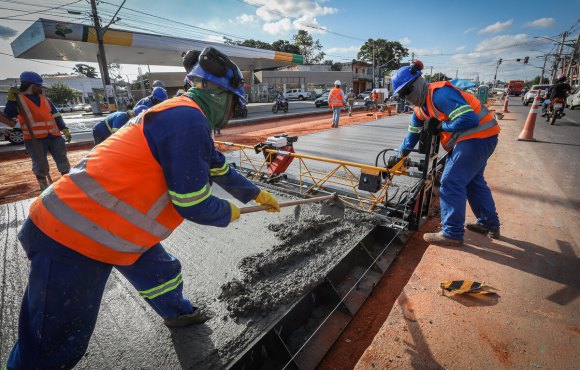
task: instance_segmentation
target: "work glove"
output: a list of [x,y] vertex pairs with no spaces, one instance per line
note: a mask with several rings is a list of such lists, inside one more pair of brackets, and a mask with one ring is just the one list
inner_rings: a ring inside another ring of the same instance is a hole
[[429,117],[425,122],[423,126],[423,130],[428,132],[431,134],[435,135],[440,133],[441,132],[442,122],[433,117]]
[[273,207],[266,210],[268,212],[278,212],[280,211],[280,207],[278,202],[276,198],[270,193],[264,190],[261,190],[257,197],[256,196],[255,201],[260,205],[271,205],[269,206]]
[[62,130],[62,131],[66,139],[67,144],[68,143],[71,142],[72,138],[72,136],[69,129],[67,128],[66,128]]
[[7,95],[7,100],[10,101],[14,101],[14,103],[17,99],[17,96],[19,92],[19,89],[15,87],[12,87],[8,90]]
[[231,213],[230,224],[240,218],[240,209],[234,204],[230,202],[229,202],[231,209]]

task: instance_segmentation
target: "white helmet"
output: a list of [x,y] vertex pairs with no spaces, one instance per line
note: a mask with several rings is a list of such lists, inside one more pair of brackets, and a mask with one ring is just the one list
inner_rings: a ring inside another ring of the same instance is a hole
[[334,83],[335,86],[340,86],[341,85],[341,81],[340,80],[336,80]]

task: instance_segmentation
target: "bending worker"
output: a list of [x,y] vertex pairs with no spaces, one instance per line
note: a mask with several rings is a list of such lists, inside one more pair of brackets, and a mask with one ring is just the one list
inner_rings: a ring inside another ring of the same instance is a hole
[[98,145],[121,128],[132,118],[138,115],[143,111],[147,110],[147,107],[143,105],[139,105],[133,110],[128,110],[125,112],[120,112],[118,111],[110,114],[103,120],[98,122],[93,128],[92,133],[93,131],[94,144]]
[[[61,175],[67,174],[70,169],[65,142],[61,135],[61,130],[67,142],[71,142],[72,136],[61,115],[49,98],[42,94],[43,79],[40,75],[34,72],[25,71],[20,76],[20,88],[11,88],[8,92],[7,99],[8,101],[3,113],[10,118],[18,117],[23,133],[24,143],[27,151],[31,157],[32,165],[32,170],[36,177],[42,190],[48,187],[49,165],[47,157],[47,152],[51,154]],[[22,113],[19,108],[19,101],[23,111]],[[32,130],[31,134],[28,125]]]
[[136,104],[136,106],[143,105],[147,107],[147,108],[151,108],[156,105],[168,99],[168,95],[166,91],[163,87],[158,86],[153,88],[151,95],[141,99]]
[[209,318],[184,297],[180,262],[159,244],[185,219],[198,224],[225,227],[240,217],[240,210],[236,205],[212,195],[211,183],[216,183],[244,204],[254,199],[258,204],[271,206],[271,211],[280,211],[276,197],[258,187],[227,165],[223,155],[216,150],[211,135],[212,128],[226,125],[232,116],[235,103],[245,103],[243,77],[237,66],[226,56],[213,48],[205,48],[186,77],[193,87],[186,95],[170,99],[147,111],[94,149],[72,169],[70,175],[62,178],[46,190],[31,206],[29,216],[19,234],[20,241],[31,263],[30,275],[21,308],[17,341],[8,359],[7,369],[72,369],[84,355],[93,332],[106,283],[112,269],[116,268],[137,290],[169,328],[203,323]]
[[341,110],[345,104],[345,100],[343,92],[341,88],[341,81],[337,79],[334,83],[335,87],[331,91],[329,94],[328,99],[329,108],[333,110],[333,118],[331,127],[338,128]]
[[395,93],[415,106],[409,132],[400,147],[400,156],[407,156],[418,142],[421,130],[425,130],[440,135],[441,144],[448,153],[444,171],[441,179],[440,196],[442,231],[438,233],[424,233],[424,240],[432,244],[445,245],[461,245],[463,241],[466,203],[468,201],[478,222],[466,225],[468,229],[495,238],[500,238],[500,225],[491,191],[484,178],[484,171],[488,160],[497,145],[500,128],[494,118],[493,114],[472,95],[457,89],[447,80],[428,84],[421,76],[423,65],[420,61],[415,61],[413,65],[400,68],[396,73],[392,82]]

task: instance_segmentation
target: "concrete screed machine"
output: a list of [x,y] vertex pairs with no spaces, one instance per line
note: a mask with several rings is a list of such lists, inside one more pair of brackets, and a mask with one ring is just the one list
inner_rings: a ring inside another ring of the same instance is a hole
[[439,156],[439,136],[423,133],[418,148],[410,157],[399,158],[393,149],[381,150],[376,156],[374,165],[370,165],[297,153],[294,146],[299,137],[283,135],[269,137],[266,141],[253,146],[217,141],[216,145],[229,147],[228,160],[237,170],[262,186],[276,191],[303,198],[332,194],[336,194],[347,207],[375,214],[381,223],[365,236],[328,271],[322,281],[289,308],[283,316],[272,324],[270,328],[252,342],[227,367],[231,369],[311,369],[316,367],[364,302],[403,246],[412,230],[417,230],[429,214],[433,197],[433,190],[444,165],[444,159]]

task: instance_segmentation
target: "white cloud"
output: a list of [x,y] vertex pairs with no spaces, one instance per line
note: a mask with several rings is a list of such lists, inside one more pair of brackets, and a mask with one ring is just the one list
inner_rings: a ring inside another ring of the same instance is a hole
[[511,19],[507,21],[502,23],[503,22],[497,22],[482,29],[478,31],[478,34],[491,33],[496,33],[504,31],[509,28],[512,24],[513,23],[513,19]]
[[[280,0],[276,1],[266,0],[254,0],[253,3],[261,5],[256,11],[256,16],[264,23],[262,27],[264,31],[274,35],[286,33],[299,29],[304,29],[311,33],[325,33],[325,27],[318,22],[317,17],[336,13],[339,9],[321,5],[326,1],[320,0]],[[286,17],[296,18],[296,20],[292,20]],[[307,24],[313,26],[308,28]]]
[[233,24],[246,25],[252,24],[256,22],[257,18],[253,15],[252,15],[244,13],[235,18],[234,20],[230,19],[229,18],[229,22]]
[[464,34],[466,34],[476,31],[476,28],[472,28],[474,27],[470,28],[469,28],[464,31]]
[[219,35],[210,35],[206,37],[206,41],[221,43],[225,42],[224,41],[223,37]]
[[406,37],[403,38],[398,41],[403,45],[408,45],[412,43],[410,42],[412,42],[410,38]]
[[554,18],[542,18],[529,22],[525,23],[524,26],[526,27],[545,28],[553,25],[555,21]]
[[455,50],[457,51],[461,51],[464,50],[466,46],[464,45],[460,45],[462,46],[458,46]]
[[424,57],[438,55],[442,53],[441,50],[437,49],[421,48],[412,48],[408,51],[415,53],[416,57],[420,59]]
[[329,54],[330,55],[356,55],[360,49],[360,46],[351,46],[349,47],[341,47],[325,49],[325,53]]
[[490,51],[496,53],[502,53],[515,51],[518,49],[528,50],[529,46],[522,45],[524,46],[517,45],[529,40],[526,34],[518,34],[516,35],[504,35],[496,36],[492,38],[482,41],[476,46],[474,50],[475,52]]

